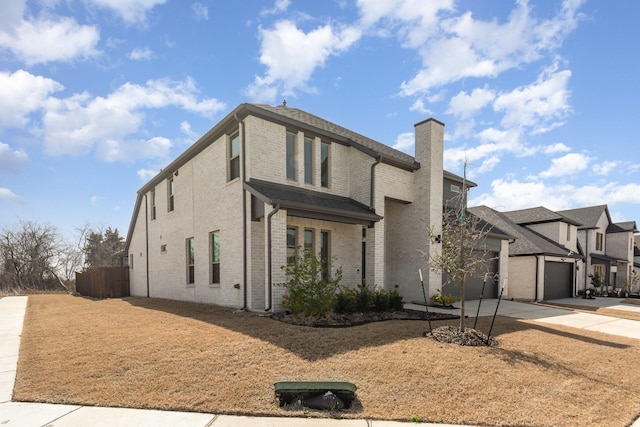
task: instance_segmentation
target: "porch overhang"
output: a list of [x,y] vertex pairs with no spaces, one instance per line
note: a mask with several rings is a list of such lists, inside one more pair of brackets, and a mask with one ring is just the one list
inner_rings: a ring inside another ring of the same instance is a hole
[[591,253],[590,255],[592,259],[592,264],[608,264],[612,265],[627,264],[629,263],[629,261],[600,254]]
[[338,196],[287,185],[278,184],[255,179],[251,179],[243,184],[248,192],[261,201],[272,206],[276,206],[287,211],[288,216],[322,220],[352,224],[359,224],[371,227],[382,218],[365,205],[347,197]]

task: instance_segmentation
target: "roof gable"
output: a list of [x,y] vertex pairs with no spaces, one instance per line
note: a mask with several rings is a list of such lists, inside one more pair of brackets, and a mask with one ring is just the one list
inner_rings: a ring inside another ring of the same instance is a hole
[[596,228],[598,223],[604,212],[610,225],[612,222],[607,205],[597,205],[599,206],[594,206],[574,209],[559,211],[557,212],[582,224],[578,229],[587,229]]
[[509,250],[509,254],[514,256],[531,255],[552,255],[566,257],[580,258],[580,256],[564,246],[557,243],[525,227],[518,224],[511,220],[503,213],[494,210],[486,206],[477,206],[469,209],[474,215],[484,220],[488,223],[499,228],[509,234],[515,237],[514,242],[510,244]]
[[575,225],[583,225],[575,220],[541,206],[540,207],[504,212],[504,213],[509,219],[517,224],[523,225],[532,224],[552,222],[563,222]]

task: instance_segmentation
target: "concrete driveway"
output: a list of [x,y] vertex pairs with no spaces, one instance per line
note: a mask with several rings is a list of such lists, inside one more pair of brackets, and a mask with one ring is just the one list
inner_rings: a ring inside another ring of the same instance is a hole
[[[507,300],[501,300],[498,309],[498,315],[521,319],[532,320],[542,323],[566,326],[636,339],[640,339],[640,321],[629,320],[592,313],[587,313],[543,304],[518,302]],[[577,298],[570,298],[551,301],[551,303],[578,305],[582,305],[590,307],[603,307],[640,313],[640,305],[622,304],[623,299],[600,297],[592,300]],[[491,316],[495,313],[498,299],[485,299],[480,304],[479,300],[465,301],[465,316],[471,317],[482,316]],[[460,315],[460,309],[441,309],[429,307],[430,311]],[[406,304],[405,308],[425,311],[424,306],[413,304]],[[460,307],[460,301],[453,306]],[[478,314],[478,305],[481,306]]]

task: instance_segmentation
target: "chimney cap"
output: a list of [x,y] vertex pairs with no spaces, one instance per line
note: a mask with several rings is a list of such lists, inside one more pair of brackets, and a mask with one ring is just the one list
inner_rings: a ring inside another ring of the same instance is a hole
[[444,123],[434,118],[429,118],[427,119],[422,121],[415,124],[414,127],[416,127],[426,123],[430,121],[432,121],[444,127],[445,125]]

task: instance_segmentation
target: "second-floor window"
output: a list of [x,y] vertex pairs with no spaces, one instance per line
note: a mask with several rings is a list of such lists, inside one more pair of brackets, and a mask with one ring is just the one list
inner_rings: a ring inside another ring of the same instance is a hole
[[313,177],[314,173],[313,160],[314,156],[313,153],[314,143],[313,139],[309,138],[304,138],[304,168],[305,184],[313,184]]
[[329,187],[329,154],[330,156],[329,148],[329,144],[325,143],[321,143],[321,157],[320,161],[321,161],[320,165],[321,169],[321,186],[327,188]]
[[156,219],[156,196],[155,189],[152,189],[150,193],[151,214],[151,219],[154,220]]
[[167,181],[167,208],[168,212],[172,212],[174,209],[174,181],[173,177],[170,177]]
[[296,141],[296,135],[287,131],[286,138],[286,179],[295,181],[296,179]]
[[602,251],[603,249],[603,234],[601,233],[596,232],[596,250],[598,251]]
[[239,132],[230,137],[228,150],[229,156],[229,164],[228,169],[229,177],[229,181],[233,180],[240,177],[240,141]]

